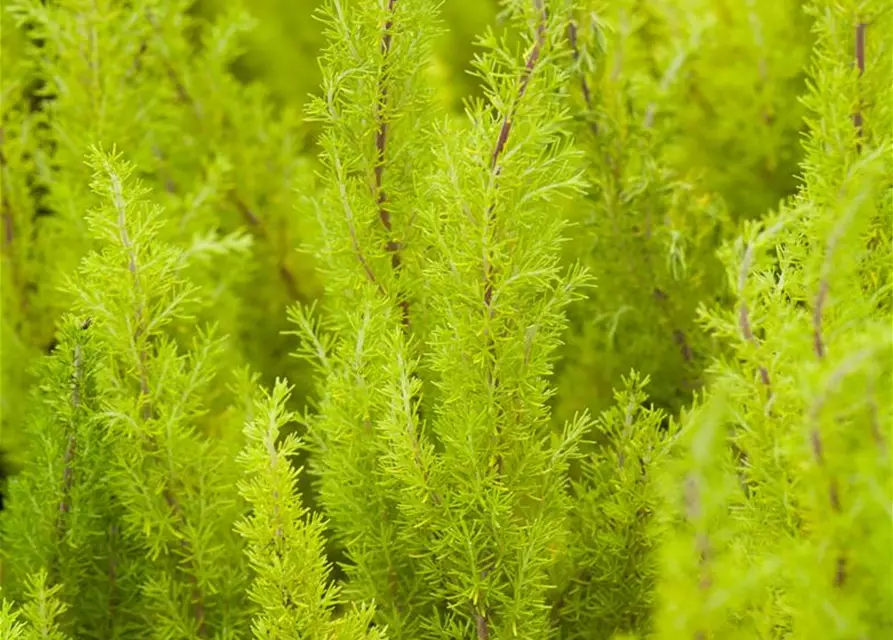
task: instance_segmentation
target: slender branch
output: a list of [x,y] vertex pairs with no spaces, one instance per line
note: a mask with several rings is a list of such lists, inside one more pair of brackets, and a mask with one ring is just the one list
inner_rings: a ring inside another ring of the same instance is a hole
[[108,559],[107,572],[109,588],[109,614],[107,617],[110,623],[116,619],[118,599],[115,597],[118,593],[117,586],[117,547],[116,543],[118,539],[118,526],[114,521],[109,525],[108,540],[109,554]]
[[[376,119],[378,123],[378,129],[376,133],[376,142],[377,160],[374,171],[375,179],[375,188],[379,210],[379,217],[388,235],[388,239],[385,245],[386,250],[391,254],[392,269],[398,274],[402,264],[400,249],[400,244],[393,239],[391,214],[388,208],[388,198],[383,186],[383,173],[385,165],[388,136],[388,123],[385,116],[388,100],[388,58],[391,48],[392,39],[393,17],[396,6],[398,0],[389,0],[388,7],[389,16],[384,27],[381,43],[381,51],[383,62],[382,74],[379,83],[379,98],[376,105]],[[409,302],[404,296],[399,303],[402,314],[402,321],[404,328],[408,328],[410,324],[409,311]]]
[[382,296],[386,297],[387,293],[380,281],[376,276],[359,242],[354,223],[354,217],[353,210],[350,204],[343,177],[343,170],[338,153],[333,151],[332,158],[338,182],[340,200],[342,205],[354,253],[361,265],[368,279],[377,289]]
[[[501,172],[499,162],[503,155],[512,130],[513,120],[519,106],[527,91],[532,74],[541,56],[545,43],[547,17],[542,0],[533,0],[538,14],[535,37],[532,48],[525,61],[524,68],[521,73],[518,89],[514,99],[504,114],[501,126],[490,157],[490,178],[495,184]],[[493,287],[492,283],[493,267],[489,249],[485,247],[483,254],[484,291],[483,302],[488,316],[492,320],[494,313],[492,302]],[[490,636],[490,624],[488,612],[475,609],[473,613],[477,640],[488,640]],[[495,224],[495,201],[489,205],[484,219],[485,233]],[[492,334],[487,330],[487,351],[494,360],[495,366],[495,344]],[[503,456],[497,452],[495,463],[497,474],[501,475],[503,470]],[[490,369],[491,386],[494,390],[500,387],[499,379],[494,370]],[[502,437],[501,428],[497,419],[495,438],[498,447]]]
[[[576,21],[570,20],[568,26],[568,39],[572,51],[574,62],[579,64],[580,53],[577,42],[578,29]],[[593,104],[590,89],[586,75],[584,71],[580,68],[579,75],[581,91],[590,117],[593,115]],[[590,128],[594,135],[598,136],[599,134],[597,123],[590,119],[589,124]]]
[[545,45],[546,13],[541,0],[534,0],[535,7],[539,13],[533,47],[528,55],[521,76],[518,91],[514,101],[504,116],[501,128],[491,156],[491,169],[496,177],[499,173],[498,162],[503,152],[512,128],[512,119],[525,95],[533,72]]
[[[819,468],[825,468],[826,464],[824,456],[824,450],[822,438],[817,423],[810,432],[810,442],[812,454]],[[833,512],[837,514],[841,514],[841,506],[838,485],[836,477],[832,476],[828,482],[828,498],[829,504]],[[836,564],[833,582],[835,586],[842,587],[846,579],[846,565],[843,553],[839,551]],[[816,420],[818,415],[813,415]]]
[[826,352],[822,326],[823,314],[829,293],[830,285],[830,279],[833,267],[833,258],[842,237],[847,227],[856,213],[858,206],[867,196],[865,192],[860,192],[844,215],[838,220],[827,241],[824,261],[822,265],[820,283],[813,310],[813,341],[814,351],[819,360],[824,359]]
[[[512,130],[513,118],[525,95],[533,72],[545,46],[546,24],[547,16],[542,0],[533,0],[538,14],[538,18],[533,46],[525,61],[525,65],[522,71],[516,96],[504,115],[502,123],[492,152],[490,166],[491,178],[495,183],[502,170],[498,163],[502,156]],[[489,251],[485,248],[483,258],[484,286],[483,303],[491,321],[494,314],[492,304],[493,282],[493,266]],[[495,201],[489,205],[485,219],[485,230],[495,225]],[[495,360],[495,343],[488,329],[487,334],[487,350]],[[495,373],[491,371],[491,384],[494,389],[499,387],[499,381]],[[497,472],[502,473],[502,456],[497,454],[496,459]],[[500,431],[497,423],[497,443],[501,437]]]
[[430,496],[435,506],[441,506],[441,497],[430,485],[430,472],[422,457],[422,447],[416,425],[413,421],[414,410],[412,404],[414,400],[410,393],[410,377],[406,370],[403,354],[398,351],[396,357],[401,379],[401,396],[403,403],[403,410],[406,416],[406,431],[413,453],[413,460],[423,480],[426,491]]
[[822,332],[822,317],[829,290],[829,284],[827,278],[823,278],[820,284],[814,307],[813,316],[813,346],[815,354],[820,360],[824,358],[825,354],[825,350]]
[[[503,153],[511,132],[515,113],[528,88],[531,76],[545,43],[545,30],[546,16],[541,0],[535,0],[535,6],[540,14],[533,46],[525,62],[525,66],[522,72],[517,93],[514,100],[504,115],[497,139],[491,154],[491,177],[495,180],[502,170],[498,163]],[[484,302],[492,316],[491,304],[492,292],[492,265],[489,256],[485,255],[484,260],[485,285]],[[495,222],[494,217],[495,202],[488,207],[487,216],[487,223]]]
[[[68,425],[73,429],[69,435],[67,447],[64,456],[64,465],[62,485],[62,495],[59,506],[59,515],[57,519],[57,532],[63,527],[62,516],[70,511],[70,493],[73,482],[74,471],[73,466],[73,461],[77,451],[77,438],[72,425]],[[72,391],[70,399],[74,415],[78,414],[81,407],[81,388],[83,377],[83,351],[80,344],[76,344],[74,350]]]
[[[694,353],[683,330],[678,328],[673,328],[673,339],[686,363],[690,363],[693,359]],[[672,314],[669,303],[669,295],[659,287],[655,287],[653,291],[653,295],[660,305],[665,315],[672,320]],[[645,252],[645,259],[652,271],[652,277],[654,275],[649,253]],[[676,323],[671,322],[671,326]]]
[[[193,614],[198,624],[198,636],[205,637],[207,633],[205,614],[204,596],[197,579],[196,572],[197,567],[194,560],[190,564],[193,570],[187,574],[190,583],[192,587]],[[163,491],[163,495],[166,502],[173,512],[180,525],[185,528],[186,522],[186,517],[182,510],[182,508],[171,488],[168,482]],[[183,536],[180,541],[181,546],[184,550],[184,554],[189,554],[191,546],[187,538]]]
[[867,391],[867,401],[870,418],[872,436],[880,450],[881,454],[885,456],[889,455],[888,450],[885,446],[885,440],[881,428],[878,405],[874,396],[874,386],[870,382]]
[[[83,348],[78,342],[74,348],[72,367],[72,389],[70,397],[70,402],[73,416],[68,425],[69,431],[67,444],[63,459],[63,470],[61,484],[61,496],[59,502],[54,531],[56,544],[60,544],[65,536],[65,519],[71,508],[71,491],[74,479],[74,460],[78,450],[78,444],[76,426],[82,404],[83,362]],[[58,559],[58,553],[54,552],[48,564],[48,570],[53,582],[57,582],[55,575]],[[82,325],[83,330],[89,329],[89,320]]]
[[[814,401],[809,413],[813,426],[810,432],[810,449],[818,467],[827,471],[830,475],[827,489],[829,506],[835,514],[842,514],[838,480],[836,476],[828,470],[824,454],[824,445],[820,429],[820,415],[831,392],[837,389],[845,377],[853,371],[860,364],[874,353],[873,348],[866,348],[850,356],[833,371],[825,386],[824,390]],[[842,587],[847,580],[846,559],[842,550],[839,550],[836,562],[833,583],[836,587]]]
[[[248,206],[235,190],[229,192],[229,198],[249,227],[269,245],[273,246],[273,242],[266,226],[252,208]],[[299,299],[300,295],[295,274],[284,258],[277,258],[277,272],[285,286],[291,299]]]
[[[864,73],[865,67],[865,43],[867,23],[859,22],[856,27],[855,44],[855,60],[857,67],[860,79]],[[863,137],[863,117],[860,104],[853,116],[853,121],[856,128],[859,140]],[[861,142],[857,142],[857,151],[861,152]]]

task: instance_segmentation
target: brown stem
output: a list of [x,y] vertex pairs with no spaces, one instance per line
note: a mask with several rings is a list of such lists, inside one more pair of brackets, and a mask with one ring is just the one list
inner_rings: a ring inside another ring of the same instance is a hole
[[516,98],[505,115],[491,158],[491,170],[498,176],[497,163],[509,138],[512,126],[512,119],[521,101],[526,93],[534,68],[540,57],[545,44],[546,14],[541,0],[533,0],[539,14],[539,19],[536,30],[534,45],[525,62],[525,67],[522,73]]
[[[546,25],[547,16],[541,0],[533,0],[539,15],[533,47],[525,60],[525,65],[520,78],[518,90],[514,100],[505,114],[491,156],[490,168],[493,179],[497,179],[501,170],[499,163],[512,130],[512,119],[526,93],[533,72],[545,45]],[[493,288],[492,280],[493,272],[492,262],[489,255],[489,251],[485,251],[483,260],[484,284],[483,301],[489,317],[493,318],[492,298]],[[488,225],[495,225],[495,202],[488,207],[486,216]],[[492,335],[487,331],[488,351],[495,359],[495,345]],[[497,472],[502,473],[502,455],[496,455]],[[499,381],[494,372],[491,383],[495,389],[499,386]],[[502,436],[497,424],[497,443]]]
[[[67,445],[63,460],[63,470],[61,484],[61,493],[55,525],[55,539],[57,543],[61,543],[65,536],[65,518],[71,509],[71,491],[74,479],[74,459],[77,454],[78,445],[76,429],[77,418],[82,404],[83,360],[83,351],[80,344],[75,344],[72,368],[72,389],[70,399],[73,417],[69,424],[69,432]],[[55,583],[55,573],[58,556],[54,553],[48,564],[51,578]],[[89,329],[89,323],[85,322],[82,326],[83,330]]]
[[489,636],[489,622],[485,614],[479,612],[475,612],[474,617],[475,622],[477,639],[480,640],[488,640]]
[[[269,245],[272,246],[273,242],[267,228],[259,217],[250,206],[249,207],[236,191],[231,191],[229,195],[230,200],[239,212],[243,219],[250,228]],[[277,273],[285,286],[291,299],[297,299],[301,296],[297,286],[297,279],[293,271],[284,259],[277,260]]]
[[[388,136],[388,123],[385,116],[388,99],[388,72],[387,59],[391,49],[393,21],[393,16],[396,6],[397,0],[389,0],[388,7],[389,16],[385,24],[381,44],[381,51],[383,62],[382,75],[379,84],[379,97],[376,107],[376,119],[378,123],[378,129],[376,133],[376,142],[377,160],[374,171],[375,181],[375,191],[379,208],[379,218],[388,235],[385,248],[391,255],[392,268],[395,274],[399,273],[402,263],[400,251],[400,244],[393,239],[391,214],[388,208],[388,200],[387,195],[383,188],[383,173],[385,165]],[[408,330],[410,324],[408,300],[404,298],[400,302],[403,327]]]
[[[739,325],[742,331],[744,338],[755,346],[758,346],[758,342],[752,332],[749,320],[748,306],[742,300],[739,310]],[[766,386],[771,396],[771,391],[770,379],[768,371],[763,365],[758,365],[758,369],[762,383]]]
[[[575,20],[570,20],[568,26],[568,38],[572,52],[574,61],[579,63],[580,54],[577,43],[578,28]],[[592,116],[593,108],[593,104],[590,90],[587,78],[584,71],[580,70],[579,74],[581,91],[587,108],[588,115]],[[590,128],[594,135],[598,136],[598,125],[590,119],[589,124]]]
[[814,337],[813,342],[814,352],[819,359],[823,359],[825,355],[825,348],[822,333],[822,317],[824,308],[829,290],[829,285],[827,279],[823,279],[820,284],[819,291],[817,295],[813,313],[813,331]]
[[387,293],[380,281],[377,278],[361,247],[353,224],[349,221],[348,226],[352,244],[355,254],[370,282],[375,285],[381,295],[386,297]]
[[888,455],[887,450],[884,445],[884,437],[881,429],[878,406],[874,396],[874,389],[871,383],[868,390],[868,396],[867,400],[873,439],[883,455]]
[[[826,468],[823,450],[824,450],[821,436],[817,426],[810,431],[810,440],[812,452],[817,464],[821,468]],[[831,476],[828,482],[828,498],[829,504],[833,512],[839,514],[841,513],[841,505],[839,491],[839,486],[836,477]],[[833,582],[836,587],[842,587],[846,580],[846,564],[844,555],[841,550],[838,554]],[[814,418],[818,419],[814,411]]]
[[[855,59],[860,78],[864,74],[865,66],[865,40],[867,24],[860,21],[856,26],[855,49]],[[853,116],[853,121],[860,139],[863,137],[863,118],[860,105]],[[861,141],[857,145],[857,151],[861,151]]]
[[[685,362],[690,363],[693,359],[693,352],[684,331],[675,327],[673,330],[673,338]],[[666,316],[672,320],[671,315],[671,310],[669,307],[669,297],[660,287],[654,287],[653,294]],[[650,256],[646,251],[646,261],[651,268]]]

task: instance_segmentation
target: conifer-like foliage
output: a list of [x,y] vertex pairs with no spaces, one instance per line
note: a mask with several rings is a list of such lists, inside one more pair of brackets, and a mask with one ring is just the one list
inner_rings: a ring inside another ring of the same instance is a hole
[[[0,154],[2,337],[0,449],[5,462],[0,519],[0,638],[539,639],[883,638],[893,635],[893,41],[893,12],[883,0],[789,2],[540,0],[442,4],[431,0],[325,0],[307,21],[312,2],[14,0],[3,6]],[[282,68],[319,61],[290,87]],[[461,36],[480,17],[491,23],[472,44]],[[298,20],[294,49],[279,36]]]

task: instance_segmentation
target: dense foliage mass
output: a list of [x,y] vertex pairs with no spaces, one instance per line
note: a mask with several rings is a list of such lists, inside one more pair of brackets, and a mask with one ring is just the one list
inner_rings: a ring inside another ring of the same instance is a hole
[[2,237],[2,447],[5,503],[0,514],[0,638],[629,639],[853,639],[893,637],[893,10],[887,0],[656,0],[359,1],[81,0],[11,0],[3,5],[0,154]]

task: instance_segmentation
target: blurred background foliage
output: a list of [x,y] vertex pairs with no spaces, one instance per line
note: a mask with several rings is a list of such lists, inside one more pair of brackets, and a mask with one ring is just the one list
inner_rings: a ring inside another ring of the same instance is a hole
[[[252,0],[246,5],[257,21],[256,27],[247,38],[247,49],[235,66],[236,75],[245,81],[260,80],[267,84],[280,102],[292,104],[303,104],[309,95],[317,91],[320,79],[317,57],[324,43],[317,14],[324,0]],[[441,13],[443,27],[436,50],[437,55],[436,66],[430,70],[444,104],[456,110],[461,109],[463,99],[478,92],[477,80],[467,73],[474,50],[473,41],[488,26],[496,26],[499,7],[496,0],[448,0],[442,4]],[[199,0],[195,7],[195,12],[211,17],[232,4],[229,0]]]

